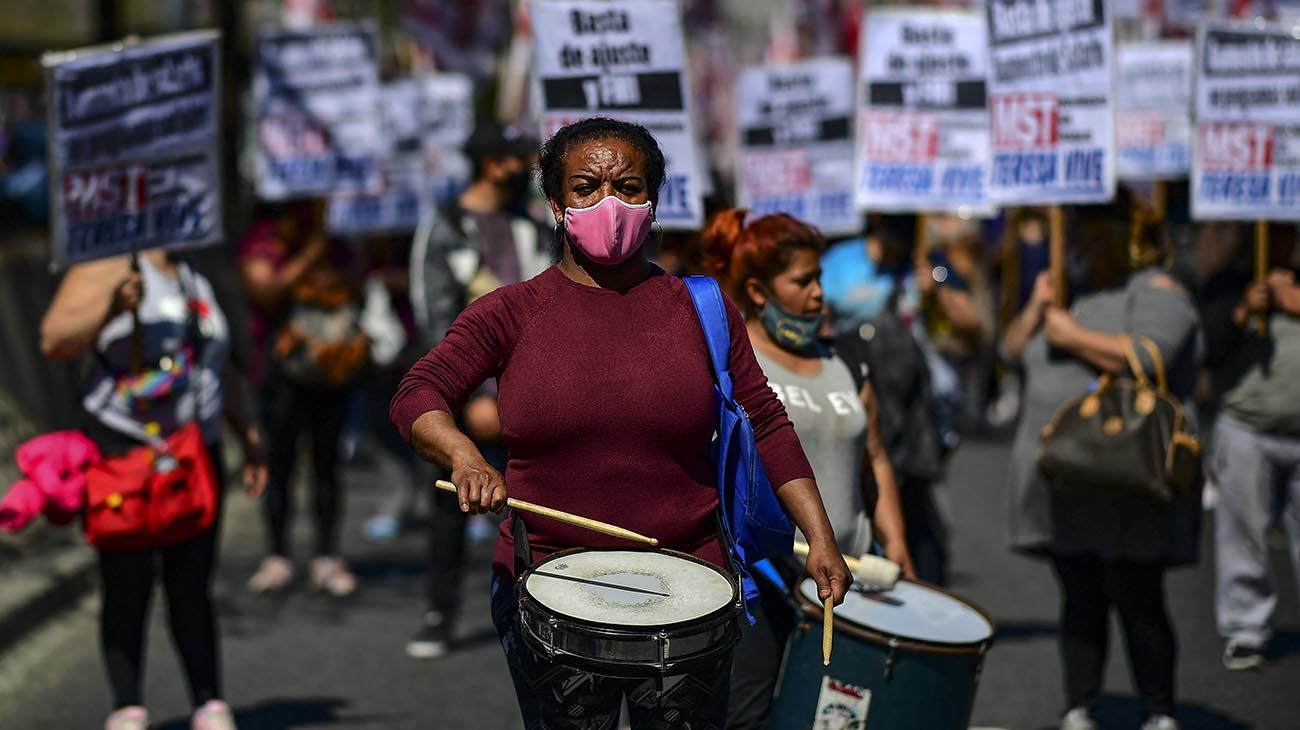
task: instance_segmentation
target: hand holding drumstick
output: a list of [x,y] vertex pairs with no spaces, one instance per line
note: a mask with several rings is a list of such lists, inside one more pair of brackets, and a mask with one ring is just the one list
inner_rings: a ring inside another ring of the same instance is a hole
[[[657,539],[641,535],[637,533],[617,526],[512,498],[507,498],[504,505],[518,511],[540,515],[558,521],[608,535],[653,546],[659,545]],[[439,480],[434,483],[436,487],[445,491],[461,493],[461,491],[454,483]],[[464,501],[461,506],[464,510]]]

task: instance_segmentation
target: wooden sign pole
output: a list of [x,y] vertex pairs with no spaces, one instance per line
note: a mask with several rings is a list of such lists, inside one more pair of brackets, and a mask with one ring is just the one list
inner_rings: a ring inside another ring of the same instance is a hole
[[1068,282],[1066,272],[1067,253],[1066,248],[1065,213],[1062,205],[1052,205],[1049,209],[1049,241],[1050,269],[1054,292],[1054,305],[1064,307],[1067,301],[1067,290]]
[[[1255,224],[1255,233],[1254,237],[1255,245],[1254,255],[1255,259],[1255,274],[1257,280],[1262,281],[1266,279],[1270,261],[1269,225],[1267,221],[1257,220]],[[1265,336],[1267,328],[1267,320],[1265,316],[1261,315],[1257,317],[1255,325],[1257,332],[1260,336]]]

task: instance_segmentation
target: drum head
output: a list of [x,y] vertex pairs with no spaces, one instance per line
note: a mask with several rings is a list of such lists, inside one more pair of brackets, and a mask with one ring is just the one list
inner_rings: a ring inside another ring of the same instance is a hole
[[[990,640],[995,630],[989,620],[973,606],[941,590],[901,579],[891,591],[865,593],[851,589],[842,605],[835,608],[835,617],[877,633],[920,642],[944,645],[967,645],[981,643]],[[801,584],[800,590],[805,600],[815,606],[821,606],[816,584],[810,577]]]
[[523,588],[532,599],[548,611],[587,623],[620,626],[667,626],[700,619],[732,605],[736,599],[736,590],[732,581],[719,569],[689,556],[647,551],[577,551],[554,555],[535,565],[525,575]]

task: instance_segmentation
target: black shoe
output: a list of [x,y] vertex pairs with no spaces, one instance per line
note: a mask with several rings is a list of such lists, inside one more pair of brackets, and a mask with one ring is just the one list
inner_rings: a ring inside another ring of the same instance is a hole
[[435,659],[445,656],[450,650],[450,641],[451,627],[435,613],[427,614],[422,626],[412,638],[406,643],[406,654],[412,658],[424,660]]
[[1264,664],[1264,659],[1262,647],[1251,646],[1240,643],[1235,640],[1228,640],[1222,659],[1224,665],[1228,670],[1237,671],[1259,668]]

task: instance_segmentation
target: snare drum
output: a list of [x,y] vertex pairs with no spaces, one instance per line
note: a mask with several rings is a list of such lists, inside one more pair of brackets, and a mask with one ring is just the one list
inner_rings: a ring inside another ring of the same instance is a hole
[[552,555],[531,567],[521,576],[517,588],[519,619],[524,637],[531,647],[554,661],[605,676],[640,677],[683,674],[719,661],[733,648],[739,637],[737,619],[741,606],[737,582],[721,569],[686,554],[668,550],[634,551],[570,549]]
[[983,660],[995,631],[991,621],[980,609],[934,586],[902,580],[891,590],[872,594],[851,589],[843,604],[835,609],[833,657],[829,667],[822,667],[823,611],[814,580],[803,581],[798,596],[803,613],[791,637],[769,727],[784,730],[967,730]]

